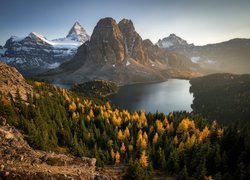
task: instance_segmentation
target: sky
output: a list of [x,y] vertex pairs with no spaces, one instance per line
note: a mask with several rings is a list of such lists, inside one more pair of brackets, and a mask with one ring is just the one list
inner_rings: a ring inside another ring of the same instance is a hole
[[216,43],[235,38],[250,38],[250,0],[123,0],[32,0],[0,0],[1,9],[0,22],[0,45],[4,45],[7,39],[13,35],[21,37],[25,37],[31,32],[36,32],[42,34],[48,39],[53,39],[65,37],[72,26],[77,21],[84,27],[87,33],[91,35],[93,30],[99,19],[106,17],[112,17],[118,22],[124,18],[133,20],[136,31],[141,35],[143,39],[149,39],[154,43],[172,33],[196,45],[203,45],[211,43]]

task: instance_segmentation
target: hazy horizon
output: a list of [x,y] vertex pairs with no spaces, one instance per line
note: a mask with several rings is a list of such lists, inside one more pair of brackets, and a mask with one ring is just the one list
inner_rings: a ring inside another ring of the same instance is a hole
[[203,45],[211,43],[216,43],[229,40],[235,38],[250,38],[250,22],[248,19],[250,16],[249,6],[250,8],[250,1],[247,2],[242,0],[236,1],[229,0],[211,1],[200,1],[196,0],[172,2],[168,0],[162,0],[154,1],[144,0],[120,2],[109,0],[104,2],[72,0],[74,1],[58,0],[51,1],[47,0],[41,1],[22,0],[24,1],[12,0],[3,0],[1,3],[3,8],[2,11],[3,16],[0,17],[1,29],[0,45],[4,45],[7,39],[14,35],[20,37],[24,37],[33,31],[42,34],[48,39],[54,39],[66,36],[73,24],[77,21],[83,26],[90,36],[98,20],[105,17],[112,17],[118,22],[124,18],[133,20],[136,31],[141,35],[143,39],[149,39],[154,43],[172,33],[196,45]]

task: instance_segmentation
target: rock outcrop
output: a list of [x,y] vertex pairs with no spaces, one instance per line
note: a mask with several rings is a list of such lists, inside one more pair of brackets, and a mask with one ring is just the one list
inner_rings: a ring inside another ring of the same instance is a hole
[[126,56],[131,58],[135,60],[141,64],[147,64],[149,60],[146,55],[147,53],[145,50],[142,38],[140,36],[135,30],[134,26],[131,20],[123,19],[118,24],[123,36],[124,45],[126,50]]
[[[99,79],[116,81],[115,82],[120,85],[142,82],[162,81],[165,80],[171,76],[169,69],[184,69],[189,70],[194,64],[188,59],[175,53],[174,59],[169,53],[155,45],[149,40],[143,41],[139,34],[135,30],[134,26],[131,20],[123,19],[117,24],[115,20],[111,18],[102,18],[97,24],[89,41],[78,48],[78,51],[74,58],[63,64],[57,69],[46,74],[42,78],[51,80],[57,83],[68,83],[66,84],[82,83],[91,80]],[[178,61],[175,63],[168,63],[173,61]]]
[[115,21],[111,18],[106,18],[108,19],[103,19],[98,22],[91,37],[89,45],[89,52],[90,60],[95,63],[98,64],[102,65],[106,62],[113,63],[111,64],[123,62],[124,58],[124,53],[123,38],[119,28]]
[[31,94],[32,92],[32,86],[28,84],[21,74],[14,68],[7,65],[7,64],[0,62],[0,92],[4,94],[8,94],[9,93],[14,97],[16,97],[18,92],[23,100],[26,100],[27,98],[27,94]]
[[99,173],[95,170],[96,158],[88,158],[84,157],[80,158],[62,154],[50,153],[42,151],[34,150],[30,147],[24,139],[24,137],[19,131],[12,127],[3,123],[4,119],[0,116],[0,179],[59,179],[110,179],[107,175],[103,175]]

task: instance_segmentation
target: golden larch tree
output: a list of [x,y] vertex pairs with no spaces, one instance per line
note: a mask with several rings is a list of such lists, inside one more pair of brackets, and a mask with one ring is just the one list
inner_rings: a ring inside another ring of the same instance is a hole
[[148,158],[146,154],[146,153],[145,149],[141,154],[139,161],[139,162],[143,168],[147,168],[148,166]]
[[115,153],[112,147],[110,154],[113,161],[115,158]]
[[118,164],[120,163],[120,155],[118,151],[117,151],[115,155],[115,163]]
[[156,128],[158,133],[160,134],[164,133],[165,129],[164,130],[163,124],[160,120],[156,120],[155,125],[156,123]]
[[117,139],[121,141],[122,141],[124,137],[121,129],[120,128],[117,135]]
[[94,113],[92,108],[90,108],[89,114],[90,118],[94,118]]
[[127,138],[130,138],[130,132],[128,127],[127,126],[124,132],[124,136]]
[[203,141],[209,136],[210,132],[207,126],[205,126],[205,127],[200,133],[199,138],[199,142],[202,142]]
[[73,112],[77,111],[76,110],[76,105],[74,101],[70,103],[72,104],[69,105],[69,110]]
[[121,148],[120,149],[122,154],[124,154],[126,152],[126,148],[124,143],[122,142]]
[[157,132],[156,132],[153,138],[153,144],[157,144],[158,142],[159,137]]

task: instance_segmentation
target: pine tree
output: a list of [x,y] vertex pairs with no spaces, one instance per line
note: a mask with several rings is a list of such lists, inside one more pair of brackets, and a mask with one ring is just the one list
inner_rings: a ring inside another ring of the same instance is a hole
[[180,175],[178,179],[183,180],[187,180],[188,178],[188,174],[186,165],[185,165],[180,173]]

